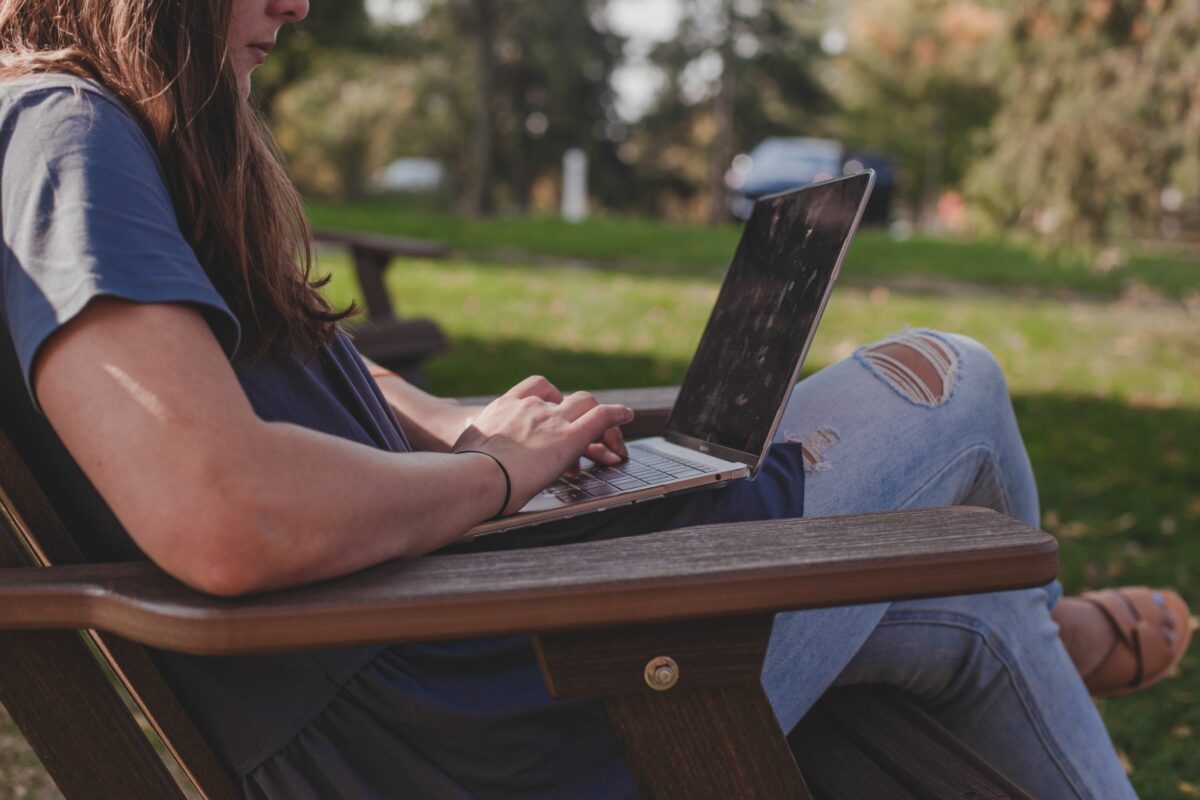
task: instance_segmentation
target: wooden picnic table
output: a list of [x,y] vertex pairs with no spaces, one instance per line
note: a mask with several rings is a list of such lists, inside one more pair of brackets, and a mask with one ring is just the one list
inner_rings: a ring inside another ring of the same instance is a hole
[[384,281],[385,271],[395,258],[445,259],[452,251],[443,243],[417,239],[394,237],[362,232],[330,229],[315,229],[312,236],[317,245],[345,246],[350,252],[364,300],[366,319],[353,327],[356,346],[367,357],[418,385],[425,383],[421,364],[429,357],[447,349],[449,345],[448,338],[436,322],[425,318],[401,318],[391,300]]

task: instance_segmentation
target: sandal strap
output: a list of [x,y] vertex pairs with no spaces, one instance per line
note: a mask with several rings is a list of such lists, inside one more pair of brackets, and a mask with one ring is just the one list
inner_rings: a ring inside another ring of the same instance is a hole
[[[1140,685],[1150,667],[1171,662],[1174,643],[1168,640],[1164,628],[1166,619],[1171,618],[1176,628],[1187,621],[1175,620],[1169,607],[1163,602],[1161,593],[1142,587],[1133,587],[1128,589],[1096,591],[1080,596],[1100,609],[1110,622],[1119,642],[1114,644],[1114,649],[1087,678],[1106,685],[1111,682],[1105,673],[1112,673],[1113,678],[1132,667],[1133,677],[1125,684],[1131,688]],[[1125,644],[1128,650],[1123,655],[1114,651]]]
[[1174,624],[1176,638],[1180,635],[1179,626],[1185,622],[1175,619],[1170,609],[1166,606],[1160,593],[1148,590],[1144,591],[1122,593],[1123,597],[1135,610],[1140,619],[1137,631],[1139,646],[1140,666],[1156,665],[1169,662],[1174,642],[1167,640],[1166,622],[1169,617]]
[[[1137,609],[1121,591],[1108,589],[1084,594],[1082,598],[1099,608],[1109,621],[1118,639],[1109,653],[1091,674],[1085,677],[1085,681],[1097,681],[1102,685],[1137,686],[1144,677],[1146,660],[1143,644],[1155,640]],[[1132,674],[1127,678],[1120,677]]]
[[1106,589],[1098,591],[1084,593],[1080,598],[1094,605],[1106,616],[1121,643],[1137,651],[1137,631],[1142,619],[1135,606],[1118,590]]

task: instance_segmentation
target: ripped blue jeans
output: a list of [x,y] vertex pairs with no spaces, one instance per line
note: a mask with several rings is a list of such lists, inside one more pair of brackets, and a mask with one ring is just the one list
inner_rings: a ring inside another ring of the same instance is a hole
[[[1035,798],[1127,798],[1135,796],[1099,715],[1061,642],[1049,612],[1060,590],[1057,583],[1040,589],[785,613],[777,616],[761,679],[782,726],[790,731],[828,686],[880,682],[900,687]],[[1001,370],[985,347],[964,337],[928,331],[908,331],[888,341],[907,345],[928,360],[931,369],[921,376],[874,344],[799,383],[791,398],[776,440],[802,443],[806,462],[805,516],[817,516],[959,504],[992,507],[1035,526],[1039,524],[1037,491]]]

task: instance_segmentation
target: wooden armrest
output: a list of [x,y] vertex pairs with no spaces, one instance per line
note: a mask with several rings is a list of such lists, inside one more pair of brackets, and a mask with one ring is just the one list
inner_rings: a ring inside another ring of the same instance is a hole
[[1057,544],[1052,537],[990,510],[955,508],[697,527],[615,540],[503,552],[450,555],[396,561],[326,583],[240,599],[215,598],[190,590],[147,562],[0,570],[0,629],[95,628],[163,649],[205,654],[227,654],[596,628],[1028,587],[1052,581],[1057,571]]
[[319,243],[341,245],[356,249],[390,257],[397,256],[438,259],[447,257],[451,252],[451,248],[441,242],[388,236],[377,234],[343,230],[319,229],[313,231],[313,239]]

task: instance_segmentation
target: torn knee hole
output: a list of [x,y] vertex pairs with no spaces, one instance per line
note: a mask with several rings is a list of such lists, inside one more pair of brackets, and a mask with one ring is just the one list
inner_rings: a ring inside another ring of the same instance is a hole
[[950,394],[957,369],[957,356],[949,346],[928,335],[916,333],[907,333],[866,348],[862,352],[863,358],[874,368],[878,375],[904,396],[917,404],[932,407],[941,405]]
[[804,462],[805,473],[823,472],[827,470],[832,466],[825,458],[825,453],[828,448],[840,440],[840,436],[834,431],[828,428],[823,427],[814,432],[804,435],[789,433],[785,434],[785,442],[800,444]]

